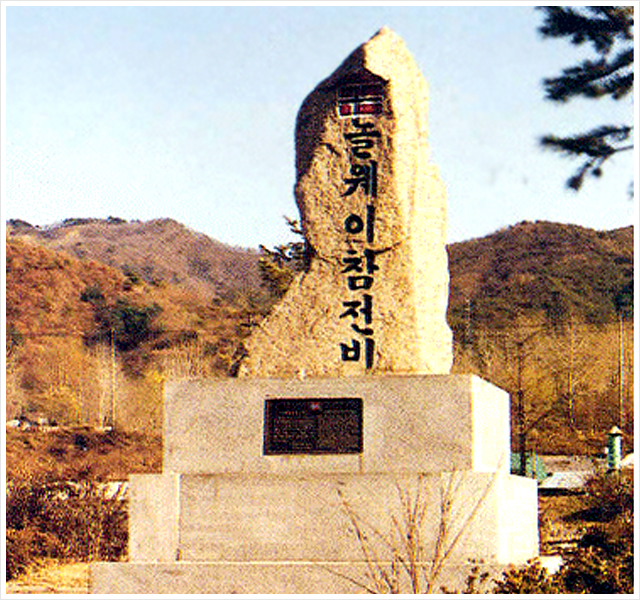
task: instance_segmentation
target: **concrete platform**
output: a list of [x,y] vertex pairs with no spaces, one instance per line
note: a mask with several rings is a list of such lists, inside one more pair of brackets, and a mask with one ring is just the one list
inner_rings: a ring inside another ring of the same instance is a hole
[[[93,593],[130,595],[143,593],[170,594],[181,597],[186,594],[352,594],[374,593],[375,584],[368,572],[367,562],[355,563],[321,562],[223,562],[215,563],[181,562],[164,564],[98,563],[92,567],[91,582]],[[443,585],[452,590],[462,590],[470,570],[470,564],[446,566],[435,580],[432,593],[439,593]],[[497,575],[507,569],[509,565],[482,565],[491,575]],[[411,593],[407,578],[402,578],[401,593]],[[390,564],[381,564],[382,569],[390,570]],[[429,571],[431,565],[418,565]]]
[[[228,473],[311,473],[336,472],[369,473],[433,472],[463,470],[509,472],[509,398],[506,392],[473,375],[395,375],[380,377],[322,378],[305,380],[265,379],[186,380],[167,383],[165,390],[164,471],[187,474]],[[272,398],[363,398],[363,453],[355,454],[267,456],[263,454],[265,400]]]
[[[447,549],[446,576],[438,585],[463,587],[470,560],[480,560],[498,570],[509,564],[522,564],[538,554],[537,499],[535,480],[509,475],[509,399],[506,393],[471,375],[438,375],[299,380],[266,379],[187,381],[172,382],[166,389],[164,473],[130,476],[129,563],[99,564],[93,568],[92,593],[310,593],[355,593],[364,591],[368,570],[359,536],[365,534],[381,566],[393,560],[388,548],[403,546],[408,523],[402,521],[410,508],[420,515],[418,530],[425,563],[434,557],[439,531],[447,530],[443,547]],[[362,408],[362,449],[356,453],[270,455],[265,452],[266,400],[358,398]]]
[[[135,562],[208,561],[357,561],[361,559],[361,550],[349,514],[355,515],[375,540],[374,530],[385,535],[394,529],[393,519],[402,520],[408,504],[422,511],[420,527],[426,552],[430,554],[442,522],[446,521],[449,542],[460,536],[450,558],[461,563],[472,558],[498,563],[524,562],[538,553],[536,483],[532,480],[500,473],[455,472],[451,473],[396,476],[388,474],[363,475],[353,474],[298,476],[209,475],[155,476],[153,488],[143,475],[132,477],[130,484],[130,560]],[[149,492],[157,490],[152,503],[164,505],[161,512],[150,511]],[[385,545],[376,541],[378,555],[384,556]],[[160,476],[165,478],[166,486],[156,485]],[[446,518],[441,514],[445,503],[448,508]],[[163,498],[162,489],[174,491]]]

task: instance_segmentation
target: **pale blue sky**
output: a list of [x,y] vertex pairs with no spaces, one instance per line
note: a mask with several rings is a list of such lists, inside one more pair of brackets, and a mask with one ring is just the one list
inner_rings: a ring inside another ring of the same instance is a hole
[[589,180],[579,195],[565,190],[564,185],[575,164],[538,148],[537,139],[546,132],[575,133],[606,122],[629,121],[633,113],[631,102],[574,102],[560,107],[543,100],[541,81],[588,54],[562,41],[544,41],[536,31],[543,16],[530,5],[465,6],[421,4],[311,6],[307,5],[198,6],[32,6],[4,3],[6,31],[3,215],[43,225],[72,217],[173,218],[222,242],[243,246],[274,245],[291,239],[282,215],[298,217],[293,197],[295,116],[305,96],[353,50],[386,24],[403,37],[430,85],[430,139],[433,161],[438,164],[449,191],[449,240],[456,241],[482,236],[523,220],[548,220],[609,229],[633,223],[636,205],[626,195],[633,176],[633,155],[615,157],[601,180]]

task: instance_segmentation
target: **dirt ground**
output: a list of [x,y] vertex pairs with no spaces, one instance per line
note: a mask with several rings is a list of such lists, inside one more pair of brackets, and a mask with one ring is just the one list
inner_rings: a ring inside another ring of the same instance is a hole
[[6,594],[89,594],[89,563],[63,563],[50,560],[29,567],[27,571],[20,576],[6,583]]

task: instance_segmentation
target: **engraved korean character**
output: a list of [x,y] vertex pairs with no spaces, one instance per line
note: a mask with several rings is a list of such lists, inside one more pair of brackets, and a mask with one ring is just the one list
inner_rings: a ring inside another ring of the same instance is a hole
[[354,156],[361,159],[370,159],[372,155],[370,151],[375,145],[375,140],[381,137],[380,132],[375,130],[372,123],[363,122],[359,119],[353,119],[352,124],[359,130],[353,132],[345,133],[344,136],[350,144]]
[[371,336],[373,335],[374,331],[371,327],[365,327],[363,328],[358,325],[354,323],[351,326],[352,329],[358,333],[364,336]]
[[347,285],[349,290],[353,291],[362,290],[366,290],[371,289],[374,281],[373,277],[369,275],[356,275],[347,277]]
[[347,233],[352,235],[356,235],[366,230],[366,239],[368,243],[372,243],[374,241],[375,229],[375,206],[369,203],[366,207],[366,216],[364,221],[359,215],[352,213],[344,220],[344,228]]
[[359,361],[361,352],[361,343],[357,340],[352,340],[351,346],[344,343],[340,343],[341,357],[342,362],[354,361]]
[[373,197],[377,197],[377,162],[371,160],[369,164],[355,164],[351,165],[350,173],[352,177],[344,179],[344,183],[348,186],[347,190],[341,195],[344,197],[354,194],[361,186],[366,195]]
[[369,294],[363,294],[362,301],[358,300],[350,301],[343,301],[343,307],[347,309],[343,313],[339,315],[339,318],[343,318],[350,317],[357,320],[361,314],[364,318],[365,324],[369,325],[372,321],[372,296]]
[[[342,262],[346,267],[340,272],[345,273],[354,271],[361,274],[363,270],[363,257],[358,255],[357,251],[351,249],[347,251],[348,256],[342,256]],[[375,258],[376,254],[373,250],[366,248],[363,253],[364,257],[364,267],[368,274],[372,274],[380,268],[375,263]]]
[[[360,360],[361,356],[361,342],[352,338],[351,345],[340,342],[341,358],[342,362],[356,362]],[[365,367],[368,369],[372,368],[373,364],[375,344],[374,340],[371,338],[365,338],[364,342],[365,348]]]

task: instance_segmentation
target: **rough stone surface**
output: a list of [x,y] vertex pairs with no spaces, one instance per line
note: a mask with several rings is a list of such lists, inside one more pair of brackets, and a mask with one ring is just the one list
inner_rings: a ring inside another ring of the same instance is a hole
[[[266,377],[288,377],[304,374],[311,377],[368,374],[448,374],[452,359],[451,333],[447,325],[448,271],[446,249],[446,192],[435,165],[430,163],[427,141],[427,84],[401,39],[386,27],[351,54],[337,70],[308,96],[299,111],[296,136],[297,198],[303,229],[312,257],[309,269],[295,280],[284,299],[250,338],[239,375]],[[358,103],[354,93],[368,95],[369,113],[341,117],[339,110],[361,110],[367,102]],[[349,280],[353,277],[371,277],[369,289],[365,279]],[[350,261],[362,259],[358,271]]]

